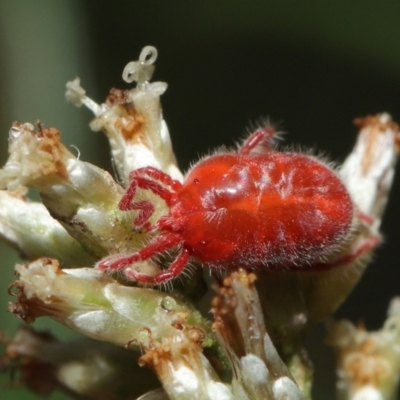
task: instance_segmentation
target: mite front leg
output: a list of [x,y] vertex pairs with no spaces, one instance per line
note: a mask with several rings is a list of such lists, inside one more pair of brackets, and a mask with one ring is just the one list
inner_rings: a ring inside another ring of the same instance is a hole
[[359,232],[335,260],[327,262],[317,262],[308,267],[308,271],[328,270],[346,265],[350,265],[358,262],[370,256],[377,247],[381,244],[382,240],[381,235],[373,230],[374,218],[364,212],[357,211],[357,217],[359,221]]
[[130,255],[114,255],[106,257],[97,263],[96,267],[102,271],[106,271],[111,273],[118,272],[125,269],[133,264],[150,259],[150,258],[162,253],[167,250],[174,248],[182,244],[182,240],[181,235],[169,233],[161,234],[146,246],[137,252]]
[[[375,235],[367,238],[349,251],[349,253],[344,255],[333,261],[324,263],[323,262],[313,263],[307,266],[307,272],[319,271],[323,271],[330,270],[334,268],[352,264],[357,262],[363,258],[363,257],[370,256],[375,249],[379,246],[382,240],[381,235]],[[298,267],[298,270],[301,270],[301,267]]]
[[[174,180],[166,174],[153,168],[147,167],[132,172],[130,175],[131,182],[126,192],[120,201],[119,208],[124,211],[139,210],[139,213],[134,221],[134,225],[137,226],[143,227],[149,230],[152,228],[148,221],[154,211],[154,204],[149,200],[145,200],[137,202],[133,201],[138,188],[149,190],[164,200],[169,207],[172,205],[175,193],[174,189],[181,185],[180,182]],[[172,189],[164,187],[160,183],[142,175],[151,175],[151,178],[162,178],[161,182],[173,187]]]
[[363,212],[358,211],[358,217],[360,224],[360,233],[358,239],[354,240],[354,241],[349,248],[348,252],[332,262],[328,263],[329,269],[335,267],[354,263],[363,258],[371,254],[382,242],[382,237],[378,232],[374,231],[373,226],[375,221],[373,217]]
[[139,210],[139,213],[134,220],[134,226],[142,227],[148,230],[152,227],[148,221],[154,211],[154,206],[152,202],[148,200],[133,202],[134,197],[135,197],[138,185],[134,179],[130,184],[130,185],[126,192],[121,199],[119,203],[119,209],[123,211]]
[[131,269],[126,269],[125,274],[129,280],[145,283],[154,284],[159,284],[164,283],[168,281],[177,277],[184,269],[187,265],[189,260],[189,253],[187,249],[182,249],[182,250],[175,260],[172,263],[167,270],[162,271],[153,276],[137,272]]
[[174,192],[180,189],[182,186],[181,182],[175,180],[169,175],[160,170],[153,167],[145,167],[134,170],[130,173],[130,179],[132,180],[138,177],[146,178],[152,178],[152,180],[157,181],[170,188]]

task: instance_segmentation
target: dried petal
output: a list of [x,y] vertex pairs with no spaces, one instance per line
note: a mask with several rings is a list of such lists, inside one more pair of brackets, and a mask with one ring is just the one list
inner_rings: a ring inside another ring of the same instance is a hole
[[[400,314],[399,310],[400,298],[394,298],[389,308],[388,317],[380,331],[369,332],[362,326],[355,327],[351,322],[345,320],[330,324],[328,342],[336,350],[338,383],[340,397],[353,400],[367,398],[376,399],[394,399],[398,389],[398,377],[400,373]],[[372,397],[363,397],[368,395]]]

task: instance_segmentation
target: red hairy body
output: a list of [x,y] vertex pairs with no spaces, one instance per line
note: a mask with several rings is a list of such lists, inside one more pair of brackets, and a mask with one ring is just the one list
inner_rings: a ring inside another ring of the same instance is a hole
[[353,215],[353,206],[347,190],[333,171],[315,159],[301,154],[272,152],[262,155],[239,155],[231,154],[214,156],[197,164],[188,175],[182,187],[177,193],[177,199],[171,210],[169,218],[180,222],[180,231],[185,245],[194,257],[203,262],[226,267],[244,266],[253,267],[273,265],[278,266],[301,266],[329,252],[348,235]]
[[[197,163],[188,173],[183,183],[174,180],[162,171],[149,167],[133,171],[130,176],[131,183],[119,206],[123,210],[140,210],[133,224],[159,233],[152,242],[134,254],[127,256],[113,256],[100,261],[97,267],[110,271],[124,270],[129,279],[156,284],[172,279],[181,273],[191,257],[211,267],[229,269],[241,267],[291,270],[296,269],[312,269],[313,262],[318,264],[318,269],[331,267],[329,263],[323,264],[322,258],[333,253],[349,236],[354,215],[354,207],[348,191],[335,172],[329,166],[312,156],[291,152],[278,152],[270,146],[275,131],[269,128],[259,130],[252,134],[236,153],[216,154]],[[169,268],[153,276],[139,273],[128,267],[174,248],[179,248],[180,252]],[[152,225],[148,221],[154,210],[153,204],[149,201],[134,202],[137,188],[150,190],[165,200],[171,211]]]

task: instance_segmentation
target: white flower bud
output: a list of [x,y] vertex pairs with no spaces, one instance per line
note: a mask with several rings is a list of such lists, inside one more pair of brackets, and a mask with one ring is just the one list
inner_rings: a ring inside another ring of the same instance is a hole
[[132,231],[132,219],[129,213],[119,210],[118,203],[122,196],[123,190],[112,178],[107,172],[89,163],[84,162],[78,159],[61,143],[59,131],[53,128],[47,129],[38,128],[36,133],[29,124],[15,124],[12,130],[9,147],[10,156],[5,166],[0,172],[0,186],[14,192],[24,193],[27,187],[34,188],[40,192],[43,202],[53,218],[57,219],[61,223],[71,236],[78,240],[84,249],[97,259],[107,254],[124,252],[139,246],[144,236]]
[[[70,269],[60,270],[57,260],[43,258],[28,264],[20,264],[15,267],[19,278],[14,285],[18,288],[16,293],[18,302],[10,305],[11,311],[29,322],[42,315],[50,316],[65,325],[90,337],[124,346],[132,342],[142,343],[146,332],[151,332],[152,340],[161,341],[162,338],[180,336],[181,332],[173,326],[177,322],[185,323],[188,318],[192,323],[205,331],[209,331],[209,324],[201,317],[200,313],[178,299],[160,291],[135,287],[127,287],[120,284],[96,270],[91,268]],[[168,310],[163,307],[164,302],[168,302]],[[171,307],[171,299],[175,300]]]
[[119,177],[126,187],[129,182],[129,173],[134,170],[143,167],[151,166],[166,172],[175,179],[182,181],[183,177],[177,166],[171,143],[168,127],[162,117],[160,102],[160,95],[167,89],[167,84],[162,82],[148,83],[154,68],[152,64],[158,56],[155,48],[148,46],[142,50],[139,61],[129,63],[125,68],[123,76],[127,82],[137,81],[139,86],[128,91],[114,89],[109,95],[106,104],[98,105],[86,96],[84,91],[81,87],[78,79],[67,84],[67,99],[77,106],[84,104],[93,111],[96,117],[91,123],[91,127],[94,131],[103,130],[109,139],[114,163]]

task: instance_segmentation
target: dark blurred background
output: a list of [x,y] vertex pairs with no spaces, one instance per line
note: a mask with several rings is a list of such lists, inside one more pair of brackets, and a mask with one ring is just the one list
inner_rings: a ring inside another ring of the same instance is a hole
[[[286,132],[285,141],[321,150],[333,160],[341,162],[352,148],[357,132],[351,121],[356,117],[386,111],[400,121],[400,1],[355,0],[350,2],[248,1],[177,0],[173,1],[135,0],[104,1],[100,0],[1,0],[0,5],[0,126],[3,137],[0,146],[0,162],[4,163],[7,156],[7,135],[12,121],[34,122],[40,119],[44,125],[59,127],[65,144],[78,146],[82,159],[110,168],[107,142],[101,134],[91,132],[87,123],[93,118],[89,112],[65,103],[65,82],[79,76],[89,96],[99,102],[103,101],[111,87],[126,87],[120,76],[127,62],[137,60],[143,45],[157,46],[159,55],[153,80],[168,81],[168,90],[162,97],[164,115],[169,127],[180,166],[185,169],[201,155],[222,144],[231,145],[244,136],[251,124],[266,116]],[[400,291],[399,255],[400,215],[397,205],[400,199],[400,176],[396,180],[382,229],[386,239],[359,285],[336,315],[357,321],[363,319],[371,330],[379,328],[384,318],[389,300]],[[4,311],[7,303],[6,287],[13,279],[13,266],[18,256],[1,244],[0,329],[12,333],[20,323]],[[310,349],[318,368],[315,399],[334,399],[333,364],[331,352],[322,347]],[[34,395],[18,389],[7,391],[0,386],[0,399],[37,399]],[[71,333],[43,320],[37,326],[52,328],[62,338],[70,337]],[[50,399],[66,399],[63,395],[53,394]],[[4,385],[8,378],[1,376],[0,384]],[[320,328],[315,335],[323,335]]]

